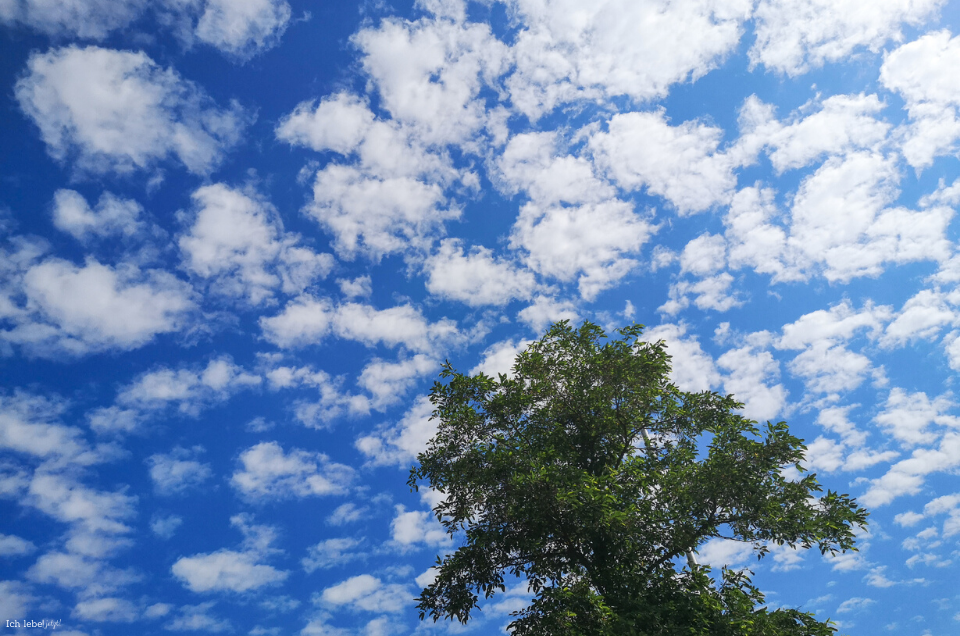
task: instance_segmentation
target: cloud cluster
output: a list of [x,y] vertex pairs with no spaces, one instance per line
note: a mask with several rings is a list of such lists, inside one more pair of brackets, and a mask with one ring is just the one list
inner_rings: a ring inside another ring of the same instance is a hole
[[27,63],[27,72],[16,84],[15,93],[21,107],[38,128],[51,156],[60,162],[71,160],[79,171],[87,173],[128,172],[152,168],[161,160],[174,157],[192,172],[206,175],[220,163],[226,151],[238,143],[251,117],[236,101],[228,108],[219,107],[200,87],[184,79],[173,69],[163,69],[143,52],[120,51],[92,46],[84,48],[69,46],[31,55]]

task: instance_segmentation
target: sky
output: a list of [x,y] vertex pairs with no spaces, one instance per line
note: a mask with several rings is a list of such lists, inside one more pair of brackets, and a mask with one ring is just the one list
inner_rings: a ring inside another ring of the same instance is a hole
[[519,580],[494,597],[465,625],[420,623],[413,599],[431,579],[435,556],[456,547],[430,513],[439,494],[407,487],[408,470],[435,430],[427,395],[444,359],[463,372],[507,372],[514,355],[555,320],[592,321],[610,330],[638,321],[649,339],[666,341],[679,387],[735,394],[753,420],[785,420],[808,445],[807,464],[827,488],[850,494],[872,512],[858,552],[837,556],[778,548],[758,563],[748,546],[712,540],[698,549],[702,563],[751,568],[771,607],[798,607],[839,623],[842,634],[943,636],[960,632],[960,399],[960,236],[960,2],[940,0],[368,0],[353,2],[277,0],[0,0],[0,608],[4,635],[55,631],[62,636],[198,633],[323,636],[500,633],[530,597]]

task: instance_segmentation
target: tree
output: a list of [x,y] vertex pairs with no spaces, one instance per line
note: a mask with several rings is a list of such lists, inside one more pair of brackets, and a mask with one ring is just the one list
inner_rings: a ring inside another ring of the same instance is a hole
[[[461,547],[438,561],[438,575],[418,598],[421,618],[468,620],[479,601],[505,589],[507,575],[526,579],[534,600],[515,614],[509,629],[516,636],[611,635],[830,635],[835,627],[795,609],[767,610],[763,595],[752,585],[749,571],[723,569],[715,582],[709,567],[697,564],[693,553],[708,539],[722,537],[752,544],[761,558],[773,544],[831,552],[855,550],[855,529],[866,525],[867,513],[848,496],[822,490],[815,476],[802,467],[805,447],[783,422],[762,426],[736,413],[744,406],[729,395],[683,392],[669,381],[670,361],[663,342],[643,342],[641,324],[620,329],[618,339],[608,339],[601,328],[586,321],[578,330],[564,320],[517,356],[512,376],[463,375],[446,362],[430,396],[439,428],[411,472],[409,483],[414,490],[424,483],[445,496],[433,510],[449,534],[463,538]],[[801,477],[789,478],[783,469],[793,466]]]

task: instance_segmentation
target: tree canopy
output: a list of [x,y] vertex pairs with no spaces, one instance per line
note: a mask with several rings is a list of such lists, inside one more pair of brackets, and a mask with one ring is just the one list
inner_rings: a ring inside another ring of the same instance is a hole
[[504,590],[511,575],[527,580],[533,601],[515,614],[509,629],[515,636],[610,635],[829,635],[836,631],[831,623],[795,609],[769,610],[747,571],[723,569],[717,576],[694,559],[697,548],[715,536],[750,543],[761,558],[773,544],[831,552],[855,550],[855,529],[866,525],[867,512],[847,495],[823,491],[818,479],[803,468],[805,447],[784,422],[759,424],[737,413],[744,407],[731,396],[680,391],[670,380],[670,359],[663,342],[644,342],[641,324],[624,327],[613,339],[589,321],[576,329],[564,320],[517,356],[511,376],[464,375],[446,363],[430,395],[439,429],[411,472],[410,487],[430,486],[445,496],[433,510],[448,533],[463,540],[459,549],[438,560],[438,575],[418,598],[421,618],[468,620],[480,601]]

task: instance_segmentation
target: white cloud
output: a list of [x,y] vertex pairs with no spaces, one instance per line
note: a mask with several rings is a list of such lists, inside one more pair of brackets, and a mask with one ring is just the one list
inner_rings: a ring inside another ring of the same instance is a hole
[[368,396],[346,393],[341,391],[343,377],[334,378],[322,370],[316,370],[310,367],[301,367],[297,368],[284,366],[271,369],[266,374],[271,390],[278,390],[306,386],[316,388],[320,395],[318,400],[312,401],[308,399],[294,401],[294,411],[296,418],[308,427],[321,428],[345,413],[352,415],[366,415],[374,405]]
[[477,185],[477,176],[468,171],[460,174],[453,168],[450,157],[439,149],[428,150],[419,131],[392,121],[378,120],[363,101],[349,93],[338,93],[322,99],[316,107],[313,102],[304,102],[281,121],[276,130],[278,139],[320,151],[331,150],[357,161],[353,164],[331,162],[316,174],[313,200],[305,209],[334,237],[334,250],[348,261],[362,254],[376,261],[389,253],[426,252],[435,238],[442,233],[444,221],[460,217],[460,209],[448,200],[443,190],[457,181],[472,189]]
[[948,30],[929,33],[886,54],[879,79],[889,89],[898,92],[904,98],[911,122],[905,129],[902,151],[908,162],[918,170],[931,166],[935,157],[956,152],[960,131],[957,109],[960,105],[960,85],[956,80],[954,70],[960,61],[960,38],[951,38]]
[[883,209],[897,196],[896,186],[899,176],[893,160],[876,154],[852,153],[844,159],[829,159],[811,176],[804,179],[793,201],[789,245],[799,256],[800,268],[819,261],[825,265],[824,276],[831,281],[846,281],[859,276],[874,276],[881,273],[883,262],[905,262],[923,260],[945,260],[951,253],[944,233],[953,211],[943,208],[921,211],[911,211],[901,208]]
[[175,404],[180,412],[195,416],[207,405],[227,399],[236,392],[258,386],[263,382],[260,376],[248,373],[244,369],[233,363],[229,357],[211,359],[204,368],[182,368],[178,369],[162,368],[144,373],[118,393],[117,403],[144,412],[158,411]]
[[291,15],[290,5],[284,0],[206,0],[194,31],[197,39],[216,48],[239,61],[246,61],[258,54],[277,45],[289,22]]
[[243,592],[278,583],[286,579],[288,573],[278,570],[271,566],[258,563],[259,555],[251,553],[221,550],[213,553],[196,555],[191,557],[181,557],[172,567],[171,572],[192,591],[197,592],[226,591]]
[[726,260],[726,244],[722,236],[705,233],[688,242],[681,253],[680,258],[681,273],[689,273],[702,276],[713,274],[724,267]]
[[853,597],[841,603],[837,609],[837,613],[844,613],[854,611],[860,611],[876,603],[873,599],[858,597]]
[[561,153],[561,139],[557,132],[532,132],[514,135],[491,166],[496,187],[504,193],[514,195],[522,192],[533,201],[542,206],[554,205],[562,202],[571,204],[596,203],[613,198],[616,193],[613,187],[596,176],[591,162],[585,158]]
[[29,608],[33,607],[36,598],[30,592],[30,588],[25,584],[19,581],[8,580],[0,581],[0,611],[3,615],[12,617],[25,616]]
[[644,187],[649,194],[661,196],[675,206],[681,215],[702,211],[728,201],[736,185],[736,178],[733,171],[737,161],[718,151],[723,129],[694,122],[685,122],[677,126],[668,125],[664,111],[651,112],[635,112],[615,115],[609,120],[608,131],[595,133],[589,143],[597,163],[624,190],[639,190]]
[[752,544],[718,538],[714,538],[701,545],[697,550],[699,561],[716,569],[723,567],[737,566],[742,564],[754,555],[754,549]]
[[954,213],[950,207],[936,207],[915,211],[900,207],[887,207],[900,195],[897,186],[900,177],[894,157],[852,150],[844,157],[831,157],[812,174],[804,178],[792,201],[788,224],[780,225],[772,222],[780,217],[772,190],[747,188],[737,193],[725,220],[731,267],[751,266],[759,273],[773,274],[773,282],[804,280],[816,272],[832,282],[847,282],[853,278],[880,275],[887,263],[900,264],[925,260],[946,261],[952,253],[946,231]]
[[191,591],[202,592],[231,591],[241,593],[280,583],[290,574],[260,562],[266,557],[278,550],[270,547],[275,538],[275,531],[267,526],[252,525],[252,516],[245,514],[231,517],[231,524],[239,529],[245,536],[241,551],[223,549],[212,553],[179,558],[171,568],[172,573]]
[[719,357],[716,362],[718,367],[725,370],[727,374],[723,381],[723,393],[732,394],[745,405],[744,414],[749,418],[761,421],[773,419],[782,413],[786,404],[787,391],[781,383],[773,384],[779,377],[779,363],[770,352],[749,345],[729,350]]
[[438,361],[422,354],[418,354],[408,359],[403,359],[396,362],[389,362],[378,359],[374,359],[365,366],[356,383],[371,394],[370,406],[375,409],[381,410],[388,405],[393,404],[400,400],[419,378],[434,372],[438,366]]
[[45,462],[48,467],[57,464],[83,466],[101,462],[109,458],[109,449],[93,449],[85,440],[81,429],[62,425],[57,421],[63,410],[63,405],[53,400],[18,392],[10,396],[0,396],[0,448],[32,456]]
[[665,341],[666,351],[671,357],[671,379],[681,390],[695,392],[714,389],[721,383],[721,377],[710,355],[703,351],[697,336],[686,337],[686,325],[665,324],[645,330],[643,340],[650,342]]
[[639,102],[665,96],[672,84],[702,77],[738,44],[742,30],[742,23],[749,15],[753,3],[746,0],[726,0],[710,3],[696,1],[635,3],[628,0],[608,0],[585,4],[572,0],[512,0],[510,4],[526,27],[519,32],[512,52],[516,66],[515,72],[505,81],[513,106],[533,120],[567,102],[625,95]]
[[83,620],[102,622],[121,622],[130,623],[138,619],[140,615],[139,608],[129,600],[113,597],[103,597],[80,601],[73,610],[73,615]]
[[614,199],[598,203],[564,207],[556,206],[543,208],[534,203],[524,204],[510,235],[510,247],[522,251],[523,259],[532,270],[564,282],[576,280],[582,297],[591,301],[603,290],[613,286],[636,266],[637,262],[626,255],[638,253],[657,228],[635,213],[629,203]]
[[449,545],[452,539],[437,521],[432,512],[427,512],[420,510],[412,510],[408,512],[402,505],[396,505],[396,513],[390,526],[394,543],[402,547],[410,547],[420,543],[433,546]]
[[32,478],[24,502],[62,522],[74,524],[83,529],[96,533],[127,533],[130,529],[123,521],[135,515],[136,498],[121,492],[110,492],[95,490],[81,484],[65,476],[38,471]]
[[444,221],[460,218],[460,210],[448,202],[441,185],[427,182],[408,176],[392,176],[384,177],[366,174],[357,167],[331,163],[318,173],[314,187],[314,201],[306,208],[334,238],[334,248],[343,259],[351,260],[362,253],[377,261],[385,255],[409,250],[424,250],[429,246],[434,235],[441,232]]
[[465,255],[461,240],[448,239],[441,242],[438,251],[425,260],[424,268],[427,275],[426,288],[431,293],[444,298],[460,301],[470,306],[504,305],[514,299],[528,299],[537,285],[532,273],[518,269],[509,262],[495,258],[489,249],[482,247],[474,247]]
[[753,116],[755,120],[750,122],[754,138],[751,143],[761,143],[767,146],[771,162],[778,173],[807,166],[823,155],[841,155],[857,150],[878,150],[887,139],[890,128],[888,123],[878,120],[875,116],[886,107],[876,95],[861,94],[855,95],[834,95],[817,104],[820,110],[805,116],[795,115],[787,125],[772,119],[772,108],[760,102],[753,96],[747,99],[741,112],[741,118]]
[[152,532],[162,539],[169,539],[173,537],[179,527],[182,525],[183,521],[181,517],[174,515],[168,515],[166,516],[156,516],[151,520],[150,527]]
[[337,526],[341,526],[358,521],[363,518],[367,514],[369,509],[365,507],[358,508],[355,503],[346,503],[339,506],[326,518],[326,522],[330,525]]
[[857,499],[864,505],[870,507],[878,507],[888,504],[898,497],[919,493],[924,483],[926,476],[933,473],[951,471],[960,466],[960,433],[950,432],[941,437],[938,448],[921,448],[914,450],[910,457],[897,462],[881,477],[870,481],[870,485],[866,493]]
[[171,631],[203,631],[215,633],[234,630],[232,626],[228,620],[217,617],[209,613],[216,602],[208,602],[196,605],[186,605],[180,608],[176,616],[163,627]]
[[922,290],[906,301],[900,311],[887,327],[883,336],[880,340],[880,344],[887,347],[901,346],[917,339],[931,339],[937,336],[943,327],[956,325],[960,320],[957,311],[950,306],[947,295],[937,290]]
[[368,298],[372,292],[372,282],[370,276],[366,275],[351,279],[338,279],[337,282],[343,295],[348,299],[361,298]]
[[362,29],[351,39],[362,51],[362,65],[379,92],[383,106],[398,121],[415,128],[419,137],[430,144],[463,143],[480,130],[485,122],[485,106],[477,97],[484,79],[490,84],[505,68],[506,46],[492,35],[489,25],[440,19],[409,22],[396,19],[385,19],[375,28]]
[[137,19],[148,3],[144,0],[68,0],[52,3],[41,0],[6,0],[0,4],[0,22],[11,24],[20,23],[52,36],[75,36],[81,38],[103,39],[112,31],[125,26]]
[[482,354],[481,362],[468,372],[472,375],[483,373],[493,378],[497,378],[499,374],[512,375],[512,369],[517,355],[528,347],[534,341],[530,340],[521,340],[515,341],[511,339],[502,341],[489,346]]
[[140,219],[144,209],[134,200],[121,198],[109,192],[104,192],[93,209],[81,194],[73,190],[59,189],[54,193],[53,222],[56,227],[83,242],[94,236],[100,238],[116,235],[130,237],[142,230],[143,224]]
[[384,584],[380,579],[367,574],[363,574],[348,579],[336,585],[324,589],[319,598],[322,603],[330,607],[348,607],[355,611],[379,612],[384,613],[396,613],[411,605],[413,597],[410,592],[405,586],[397,584]]
[[347,156],[356,150],[367,136],[374,123],[374,115],[365,103],[357,96],[349,93],[342,92],[323,98],[318,105],[314,102],[302,102],[288,115],[281,120],[276,129],[277,138],[291,144],[306,146],[319,152],[330,150]]
[[325,455],[293,448],[288,454],[277,442],[262,442],[242,452],[239,458],[242,469],[234,472],[230,482],[242,495],[253,500],[270,498],[279,499],[294,497],[319,496],[343,493],[353,478],[354,472],[350,467],[330,462]]
[[787,241],[787,230],[771,222],[780,216],[775,201],[775,192],[770,189],[762,189],[758,187],[749,187],[740,190],[734,196],[724,219],[729,265],[731,269],[739,269],[743,267],[751,267],[758,273],[771,274],[773,282],[798,279],[801,275],[783,262]]
[[192,173],[207,174],[220,163],[225,150],[237,143],[249,117],[236,102],[228,109],[218,108],[199,87],[181,77],[172,69],[162,69],[144,53],[112,50],[93,46],[82,49],[71,46],[31,56],[27,63],[28,73],[17,82],[15,92],[21,107],[37,125],[51,155],[59,161],[73,160],[80,171],[124,173],[151,167],[158,161],[175,155]]
[[936,442],[942,431],[932,431],[928,428],[931,424],[960,430],[960,417],[948,415],[947,411],[952,410],[956,405],[948,395],[942,395],[932,400],[923,392],[909,393],[896,386],[890,392],[882,410],[874,419],[881,428],[908,448],[914,446]]
[[318,279],[326,276],[334,266],[334,258],[328,254],[318,254],[298,244],[300,236],[284,232],[276,209],[253,191],[240,191],[219,183],[201,187],[192,194],[194,206],[190,231],[179,238],[179,245],[185,257],[185,266],[188,271],[211,281],[211,290],[216,293],[246,299],[253,305],[269,302],[278,288],[287,294],[297,294]]
[[14,535],[8,535],[0,533],[0,557],[22,556],[31,553],[36,550],[36,546],[30,541]]
[[696,307],[702,310],[711,310],[723,312],[742,305],[743,301],[731,287],[734,281],[733,276],[727,272],[697,280],[682,279],[672,284],[669,291],[669,300],[659,307],[658,311],[671,316],[676,314],[690,305],[691,300]]
[[9,299],[6,310],[17,326],[0,333],[0,338],[20,346],[30,353],[49,357],[62,354],[75,355],[107,350],[126,350],[141,347],[159,334],[179,331],[185,326],[195,308],[193,291],[187,284],[167,272],[159,270],[142,270],[130,262],[112,268],[90,257],[82,267],[57,258],[50,258],[38,264],[20,263],[21,270],[12,272],[8,283],[18,287],[14,293],[25,297],[25,301]]
[[[86,599],[94,599],[100,596],[111,593],[141,579],[132,569],[122,570],[110,566],[102,561],[82,555],[53,551],[40,556],[27,572],[27,578],[38,583],[57,585],[62,588],[76,590]],[[110,610],[106,606],[103,610]],[[96,606],[89,608],[95,610]]]
[[762,0],[754,12],[757,39],[749,53],[752,65],[763,64],[766,68],[791,75],[798,75],[825,64],[843,60],[862,47],[876,53],[887,41],[901,39],[901,25],[905,23],[916,26],[933,17],[944,0],[873,0],[869,3],[839,3],[826,0]]
[[407,467],[413,462],[418,454],[426,449],[427,444],[436,432],[437,423],[430,420],[433,407],[426,397],[420,397],[394,426],[360,437],[356,441],[356,448],[370,458],[371,463],[378,465],[396,465]]
[[818,310],[801,316],[798,320],[783,327],[782,335],[776,345],[780,349],[800,350],[800,353],[787,365],[791,372],[803,378],[809,391],[834,395],[840,392],[853,390],[861,384],[869,373],[875,372],[869,359],[862,354],[851,351],[846,347],[847,342],[863,330],[867,330],[867,337],[875,338],[880,334],[884,323],[888,321],[891,313],[890,307],[868,305],[856,312],[847,300],[827,310]]
[[315,545],[308,548],[308,554],[300,561],[304,569],[308,574],[318,569],[327,569],[342,565],[354,560],[365,557],[365,554],[353,550],[359,546],[361,541],[350,538],[333,538],[322,541]]
[[518,319],[539,334],[545,330],[549,325],[562,320],[566,320],[576,323],[580,318],[575,306],[572,302],[548,297],[543,295],[539,295],[534,298],[534,303],[517,313]]
[[177,446],[168,454],[153,454],[147,460],[150,476],[154,485],[154,489],[158,494],[167,496],[180,494],[199,487],[213,475],[210,465],[199,462],[195,458],[204,451],[202,447],[195,447],[189,450]]
[[412,305],[407,304],[381,310],[365,304],[347,303],[334,307],[328,299],[318,299],[306,294],[289,302],[279,315],[259,319],[265,338],[278,346],[286,348],[301,346],[318,342],[331,333],[343,338],[360,342],[371,347],[380,344],[391,347],[403,346],[414,351],[431,353],[438,345],[456,340],[459,336],[456,325],[453,321],[446,319],[431,323]]

